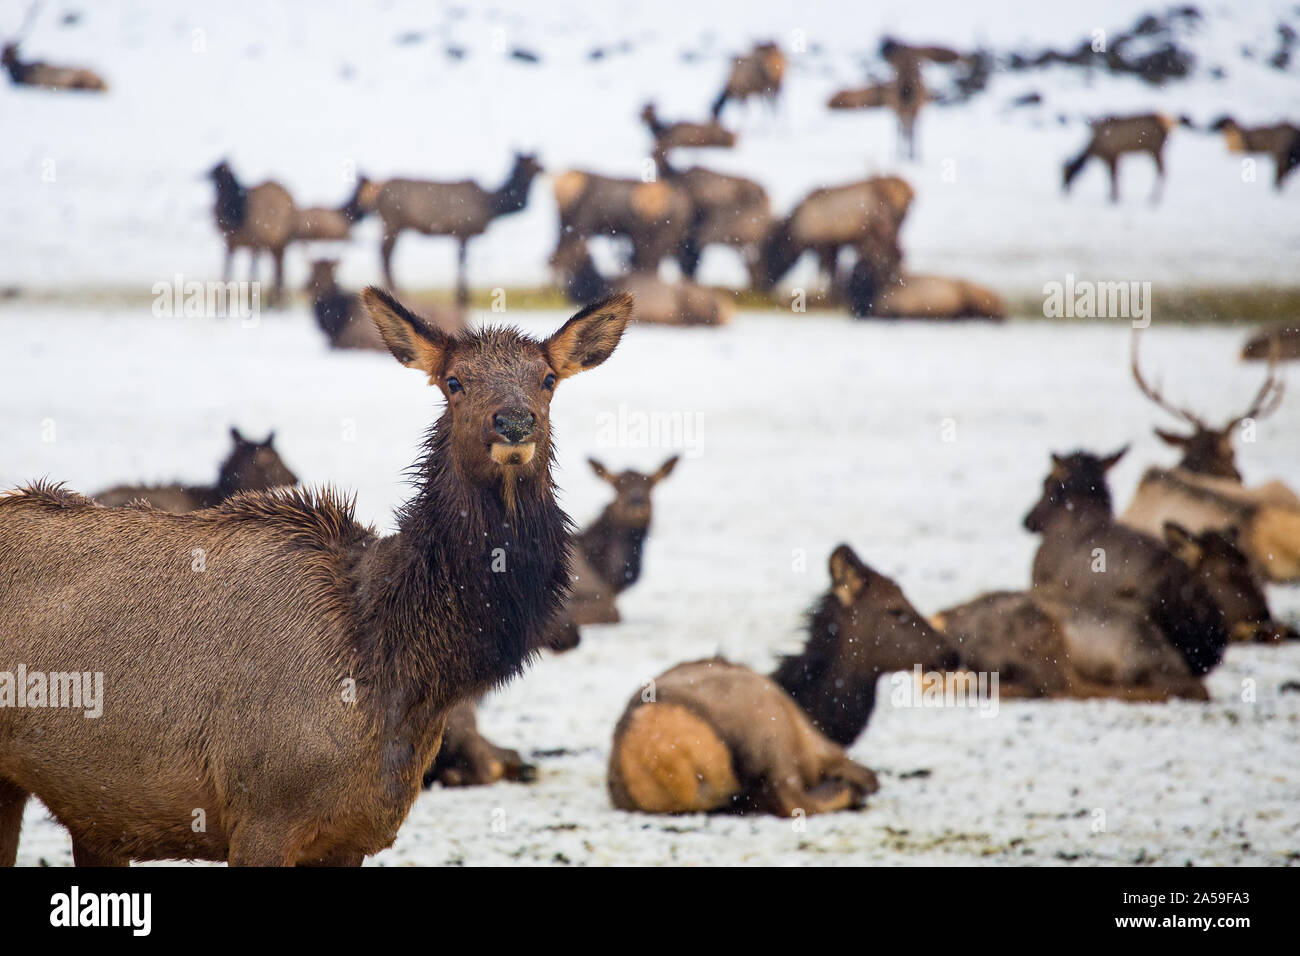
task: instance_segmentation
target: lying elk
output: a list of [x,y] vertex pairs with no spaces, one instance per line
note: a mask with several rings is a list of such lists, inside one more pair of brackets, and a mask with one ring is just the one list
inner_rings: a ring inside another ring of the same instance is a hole
[[891,274],[902,258],[896,240],[914,195],[911,186],[901,178],[889,176],[873,178],[841,186],[816,189],[801,201],[786,218],[773,227],[763,244],[759,265],[759,287],[770,291],[807,251],[816,253],[822,271],[834,285],[840,251],[845,248],[857,250],[864,259],[883,259],[883,263],[873,263],[873,272],[881,276]]
[[682,245],[692,222],[693,208],[687,191],[672,182],[614,178],[575,170],[563,173],[555,178],[553,185],[560,221],[560,248],[570,241],[602,236],[627,238],[631,245],[630,267],[635,271],[655,272],[664,258],[675,254]]
[[1156,435],[1164,442],[1182,450],[1181,461],[1172,469],[1148,468],[1121,520],[1126,524],[1153,535],[1160,535],[1167,521],[1177,521],[1193,533],[1236,526],[1242,534],[1241,545],[1259,576],[1270,581],[1300,580],[1300,498],[1278,481],[1247,489],[1236,464],[1233,435],[1241,425],[1254,423],[1278,410],[1284,391],[1275,360],[1270,361],[1266,377],[1247,409],[1217,429],[1192,412],[1169,402],[1160,390],[1150,385],[1142,375],[1138,353],[1138,336],[1132,338],[1131,373],[1140,391],[1152,402],[1190,427],[1190,435],[1156,428]]
[[1264,360],[1274,356],[1276,360],[1291,360],[1300,359],[1300,327],[1288,327],[1263,330],[1252,336],[1243,347],[1241,355],[1242,360]]
[[654,679],[652,685],[633,697],[615,728],[606,782],[613,805],[620,810],[667,814],[721,811],[770,813],[781,817],[854,809],[879,788],[873,771],[850,760],[841,747],[819,733],[798,705],[774,681],[745,667],[718,658],[677,665]]
[[734,59],[725,85],[711,106],[711,115],[717,121],[728,101],[744,101],[753,96],[758,96],[767,100],[774,110],[780,93],[786,66],[785,56],[775,42],[763,42],[755,45],[751,51]]
[[1159,201],[1165,177],[1163,149],[1170,130],[1179,122],[1167,116],[1154,114],[1109,117],[1091,122],[1091,136],[1083,151],[1065,164],[1063,172],[1063,189],[1066,193],[1089,160],[1095,157],[1107,166],[1111,183],[1110,196],[1112,202],[1119,202],[1118,165],[1120,157],[1129,153],[1145,153],[1151,156],[1156,166],[1156,179],[1151,198],[1153,203]]
[[343,241],[350,238],[352,227],[375,208],[379,186],[361,175],[350,198],[340,208],[312,207],[298,210],[293,236],[293,241]]
[[762,244],[774,224],[768,195],[760,184],[747,178],[695,167],[680,171],[672,167],[664,157],[659,159],[659,170],[664,179],[685,190],[693,210],[691,220],[676,257],[684,277],[694,280],[704,249],[711,245],[724,245],[734,248],[741,254],[752,283],[759,274],[758,267]]
[[232,450],[220,466],[216,484],[209,486],[191,486],[176,484],[159,486],[125,485],[115,486],[93,496],[96,502],[106,507],[117,507],[136,502],[164,511],[183,513],[216,506],[239,492],[265,491],[279,487],[296,485],[299,479],[285,464],[274,447],[274,431],[262,443],[246,439],[237,428],[231,427],[230,434],[234,444]]
[[1032,580],[1035,591],[1041,591],[1074,607],[1103,607],[1131,601],[1153,623],[1185,661],[1193,677],[1205,674],[1219,662],[1228,639],[1223,614],[1204,584],[1157,539],[1114,520],[1106,473],[1124,456],[1126,448],[1104,458],[1082,451],[1063,456],[1052,454],[1052,468],[1044,481],[1042,496],[1024,519],[1025,528],[1043,537],[1033,561]]
[[469,240],[484,233],[494,219],[519,212],[525,207],[533,180],[543,170],[534,155],[516,154],[513,166],[504,183],[496,190],[487,190],[473,181],[439,182],[395,178],[382,184],[377,191],[376,206],[383,223],[381,258],[385,281],[390,288],[396,288],[391,265],[394,248],[402,232],[410,228],[422,234],[451,236],[457,240],[457,304],[463,306],[468,302],[467,267],[467,247]]
[[92,70],[84,68],[55,66],[41,61],[22,61],[18,42],[12,42],[5,45],[0,55],[0,63],[6,70],[15,85],[31,86],[49,90],[61,90],[103,92],[107,91],[107,84],[101,76]]
[[1222,133],[1229,150],[1234,153],[1251,154],[1265,154],[1271,157],[1275,166],[1275,189],[1281,190],[1285,180],[1300,163],[1300,127],[1290,123],[1280,123],[1270,126],[1248,128],[1240,126],[1233,118],[1226,116],[1217,120],[1209,129]]
[[313,313],[319,327],[334,349],[366,349],[387,351],[387,347],[378,329],[368,316],[358,294],[344,291],[338,286],[335,273],[339,260],[316,260],[311,263],[311,272],[305,290],[311,297]]
[[[397,534],[382,538],[353,519],[350,506],[329,492],[250,493],[191,515],[99,507],[89,500],[41,482],[0,498],[0,661],[23,661],[33,673],[94,666],[105,671],[112,701],[94,721],[71,709],[0,707],[0,863],[14,863],[25,800],[34,794],[69,831],[78,865],[175,858],[225,860],[237,865],[354,865],[392,843],[438,751],[444,727],[453,707],[518,674],[537,651],[565,590],[568,520],[553,496],[550,402],[558,382],[603,363],[617,347],[633,308],[629,297],[611,299],[584,309],[542,342],[505,327],[448,336],[422,322],[384,292],[371,288],[363,299],[397,360],[427,377],[447,402],[417,465],[416,495],[399,513]],[[206,573],[193,573],[190,556],[195,547],[206,551]],[[64,600],[71,579],[85,599]],[[490,570],[504,556],[510,573]],[[205,828],[191,825],[202,810]]]
[[661,120],[653,103],[647,103],[641,111],[640,118],[647,127],[654,141],[654,154],[666,156],[671,150],[679,148],[735,147],[736,135],[722,126],[716,119],[708,123],[681,121],[666,123]]
[[783,657],[771,678],[800,706],[821,733],[844,748],[853,743],[865,728],[874,709],[878,678],[883,674],[919,665],[926,670],[941,670],[958,663],[946,641],[909,602],[895,582],[866,565],[849,546],[841,544],[829,558],[831,587],[813,606],[807,617],[807,640],[801,653]]
[[436,782],[445,787],[484,786],[503,780],[530,782],[536,778],[536,767],[525,762],[517,751],[498,747],[478,732],[475,702],[463,701],[452,709],[447,717],[441,745],[432,766],[424,775],[423,784],[427,789]]
[[876,289],[868,311],[862,311],[857,292],[849,292],[850,305],[855,315],[862,316],[869,315],[881,318],[916,318],[938,320],[977,319],[1004,319],[1008,312],[1003,299],[991,289],[963,279],[919,274],[899,273]]
[[208,176],[214,182],[216,190],[215,219],[226,245],[226,253],[223,271],[223,280],[230,283],[234,252],[245,247],[250,251],[249,282],[256,282],[257,256],[264,251],[270,254],[274,269],[274,287],[271,303],[280,304],[283,292],[283,263],[285,250],[294,237],[297,221],[297,214],[293,199],[287,190],[277,182],[269,181],[250,188],[241,184],[226,161],[221,161],[209,171]]
[[730,301],[721,294],[687,281],[673,283],[667,282],[648,272],[635,272],[617,279],[608,280],[597,270],[584,240],[564,239],[550,259],[550,264],[567,296],[574,302],[589,301],[621,290],[633,295],[638,303],[636,319],[642,323],[684,326],[719,325],[730,321],[732,310]]

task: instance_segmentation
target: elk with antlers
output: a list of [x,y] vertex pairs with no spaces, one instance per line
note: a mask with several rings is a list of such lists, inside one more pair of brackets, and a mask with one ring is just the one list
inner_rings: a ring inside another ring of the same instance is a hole
[[1175,521],[1195,535],[1208,529],[1221,530],[1236,527],[1240,535],[1240,544],[1258,575],[1269,581],[1300,581],[1300,497],[1276,479],[1258,487],[1246,487],[1236,462],[1233,438],[1239,428],[1254,425],[1279,408],[1284,390],[1275,355],[1269,363],[1265,378],[1246,410],[1217,429],[1191,411],[1167,400],[1160,389],[1148,383],[1140,368],[1137,332],[1133,333],[1130,370],[1139,389],[1150,401],[1191,428],[1190,435],[1158,428],[1154,432],[1164,442],[1182,450],[1182,458],[1173,469],[1152,468],[1147,470],[1120,521],[1153,535],[1161,535],[1166,522]]

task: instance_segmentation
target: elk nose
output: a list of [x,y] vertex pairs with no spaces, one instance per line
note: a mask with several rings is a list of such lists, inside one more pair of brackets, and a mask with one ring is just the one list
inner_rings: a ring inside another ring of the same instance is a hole
[[518,443],[523,441],[531,435],[535,424],[535,414],[519,410],[506,410],[494,414],[493,421],[495,430],[509,441],[513,443]]

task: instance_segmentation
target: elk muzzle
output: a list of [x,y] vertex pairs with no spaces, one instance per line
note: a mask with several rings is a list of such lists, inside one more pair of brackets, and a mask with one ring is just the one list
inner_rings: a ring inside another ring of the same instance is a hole
[[492,420],[493,431],[505,441],[492,443],[491,451],[492,459],[499,464],[524,465],[531,461],[535,452],[535,442],[527,440],[533,435],[537,417],[533,413],[523,410],[505,409],[494,413]]

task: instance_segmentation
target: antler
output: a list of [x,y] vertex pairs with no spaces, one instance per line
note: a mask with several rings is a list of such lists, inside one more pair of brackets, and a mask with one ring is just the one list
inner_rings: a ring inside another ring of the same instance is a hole
[[1228,426],[1229,429],[1247,419],[1258,419],[1272,414],[1280,405],[1285,389],[1285,384],[1279,374],[1280,336],[1275,333],[1270,338],[1270,342],[1267,373],[1265,380],[1248,409],[1245,413],[1232,419]]
[[1173,405],[1164,398],[1160,391],[1148,385],[1140,370],[1138,351],[1139,331],[1135,326],[1131,340],[1131,371],[1137,386],[1145,396],[1161,408],[1195,428],[1209,430],[1208,425],[1202,420],[1190,411]]

